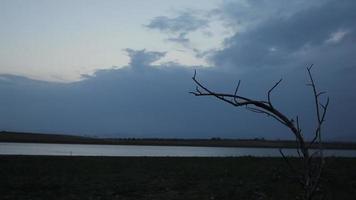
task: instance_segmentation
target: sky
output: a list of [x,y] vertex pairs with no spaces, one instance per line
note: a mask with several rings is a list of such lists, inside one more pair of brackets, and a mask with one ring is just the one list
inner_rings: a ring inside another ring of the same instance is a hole
[[213,90],[233,93],[237,83],[241,79],[239,92],[244,96],[265,101],[268,91],[279,78],[283,80],[272,96],[275,106],[291,118],[299,116],[305,138],[311,138],[316,124],[312,90],[308,87],[307,66],[314,64],[312,72],[320,91],[328,92],[320,100],[330,97],[330,106],[327,114],[323,135],[326,140],[356,140],[355,126],[356,112],[356,87],[354,83],[356,75],[356,12],[356,2],[352,0],[301,0],[293,1],[241,0],[181,1],[159,0],[146,1],[130,0],[115,1],[83,0],[72,1],[16,0],[0,0],[0,130],[73,134],[106,137],[208,138],[212,137],[237,138],[293,139],[289,130],[271,118],[240,108],[236,108],[210,97],[196,97],[188,93],[196,88],[191,78],[196,68],[198,79]]

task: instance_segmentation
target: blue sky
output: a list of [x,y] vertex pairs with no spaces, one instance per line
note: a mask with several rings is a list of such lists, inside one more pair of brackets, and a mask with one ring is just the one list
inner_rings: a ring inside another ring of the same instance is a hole
[[91,0],[79,1],[10,1],[0,0],[0,93],[0,129],[4,130],[126,137],[214,137],[247,138],[261,137],[270,138],[293,138],[287,129],[271,119],[248,111],[242,108],[237,109],[211,98],[194,97],[187,92],[196,89],[191,79],[196,68],[200,80],[216,91],[233,92],[238,80],[242,81],[240,93],[258,99],[266,99],[266,92],[280,77],[284,80],[274,95],[275,104],[290,117],[300,116],[304,134],[309,138],[316,124],[311,91],[307,86],[306,65],[315,64],[313,71],[318,87],[328,92],[331,102],[324,131],[325,139],[340,140],[356,140],[354,121],[356,117],[356,89],[354,85],[356,74],[355,44],[356,40],[356,3],[351,0],[282,1],[245,0],[187,1],[97,1]]
[[[142,1],[137,0],[109,1],[88,0],[68,1],[43,1],[39,0],[21,1],[1,1],[0,14],[1,31],[0,64],[2,73],[19,74],[42,80],[68,82],[80,79],[80,75],[93,73],[98,69],[103,69],[115,66],[121,67],[129,62],[127,54],[121,50],[127,48],[140,49],[144,48],[155,51],[167,51],[167,58],[163,61],[179,61],[185,64],[203,64],[204,61],[193,56],[189,52],[183,53],[181,45],[170,43],[165,40],[171,37],[175,37],[175,33],[169,33],[167,37],[158,31],[147,28],[151,20],[159,15],[166,15],[173,18],[183,13],[191,13],[195,15],[203,15],[217,5],[217,1],[166,1],[162,0]],[[223,38],[217,35],[208,37],[203,34],[216,27],[214,24],[212,27],[207,27],[202,31],[195,31],[194,35],[190,35],[194,40],[195,48],[207,49],[222,42]],[[190,8],[196,11],[190,12]]]

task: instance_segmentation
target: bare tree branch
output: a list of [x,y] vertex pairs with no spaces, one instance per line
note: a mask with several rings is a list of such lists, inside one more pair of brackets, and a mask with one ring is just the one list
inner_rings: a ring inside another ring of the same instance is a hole
[[272,104],[270,96],[272,91],[281,83],[282,79],[279,80],[279,81],[275,83],[275,84],[268,92],[268,102],[271,107],[273,107]]
[[[196,79],[196,70],[192,79],[196,83],[197,87],[202,89],[202,91],[196,92],[190,92],[196,96],[213,96],[236,107],[245,106],[254,106],[254,108],[249,110],[254,110],[259,109],[264,111],[263,113],[271,116],[279,122],[288,127],[298,139],[298,142],[301,148],[302,153],[308,156],[308,151],[304,150],[305,144],[304,140],[302,136],[294,124],[292,120],[291,120],[286,116],[272,106],[269,101],[253,100],[249,98],[240,95],[234,94],[217,93],[212,91],[206,87]],[[269,96],[273,89],[277,87],[281,81],[280,79],[269,91]],[[227,96],[233,99],[233,100],[226,99]],[[236,103],[235,99],[240,99],[240,101]]]
[[[240,86],[241,80],[239,80],[236,88],[234,94],[234,96],[237,96],[237,92],[238,92]],[[234,101],[237,105],[238,103],[238,98],[236,97],[234,97]]]
[[[315,130],[313,138],[309,144],[307,144],[300,128],[299,117],[296,115],[296,121],[288,117],[273,106],[271,99],[271,94],[276,87],[281,83],[282,79],[276,82],[271,89],[268,90],[267,95],[267,100],[259,100],[251,99],[247,97],[239,95],[238,93],[241,82],[240,79],[233,94],[213,92],[196,79],[196,70],[194,73],[193,80],[196,85],[196,92],[190,92],[196,96],[212,96],[236,107],[240,107],[244,106],[249,111],[265,115],[273,118],[280,123],[289,128],[294,135],[296,140],[296,149],[299,157],[302,162],[303,166],[302,170],[297,170],[285,155],[281,149],[279,149],[281,155],[293,172],[297,174],[297,176],[305,191],[303,199],[310,200],[314,197],[315,192],[319,186],[320,179],[324,165],[323,148],[322,144],[321,129],[324,122],[329,104],[329,96],[324,104],[320,103],[319,98],[327,92],[318,92],[311,72],[313,65],[310,65],[307,69],[309,80],[308,86],[312,87],[316,112],[317,122],[317,126]],[[310,155],[309,151],[317,141],[319,149]],[[317,153],[319,156],[315,157]]]

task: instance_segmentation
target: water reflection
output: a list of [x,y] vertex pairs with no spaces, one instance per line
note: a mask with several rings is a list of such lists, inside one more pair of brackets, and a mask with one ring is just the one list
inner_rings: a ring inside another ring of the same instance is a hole
[[[268,156],[273,157],[280,157],[279,149],[267,148],[235,148],[213,147],[196,147],[174,146],[151,146],[129,145],[104,145],[70,144],[57,144],[35,143],[0,143],[0,154],[5,155],[39,155],[82,156],[139,156],[160,157],[164,157],[168,156],[173,157],[228,157],[251,156],[264,157]],[[329,156],[356,157],[356,150],[325,150],[325,155]],[[284,153],[289,156],[296,156],[297,154],[296,150],[292,149],[285,149]]]

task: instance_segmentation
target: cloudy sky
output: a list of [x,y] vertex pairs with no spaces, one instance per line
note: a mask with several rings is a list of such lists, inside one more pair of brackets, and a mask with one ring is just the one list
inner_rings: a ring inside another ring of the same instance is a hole
[[125,137],[163,137],[206,138],[213,137],[246,138],[263,137],[273,139],[293,138],[287,129],[268,117],[239,108],[234,108],[210,97],[195,97],[188,93],[196,88],[191,78],[197,68],[197,78],[213,90],[233,93],[238,80],[242,81],[239,91],[241,95],[264,100],[268,90],[282,77],[284,82],[274,91],[273,101],[278,108],[292,118],[299,115],[304,135],[309,138],[315,127],[315,114],[312,92],[306,85],[307,79],[306,66],[314,63],[313,74],[321,91],[326,91],[331,100],[324,131],[325,138],[331,140],[356,140],[355,126],[356,112],[356,56],[356,0],[303,0],[291,1],[277,0],[273,1],[259,0],[204,0],[188,1],[152,0],[148,1],[130,0],[115,1],[83,0],[72,1],[18,0],[0,0],[0,130]]

